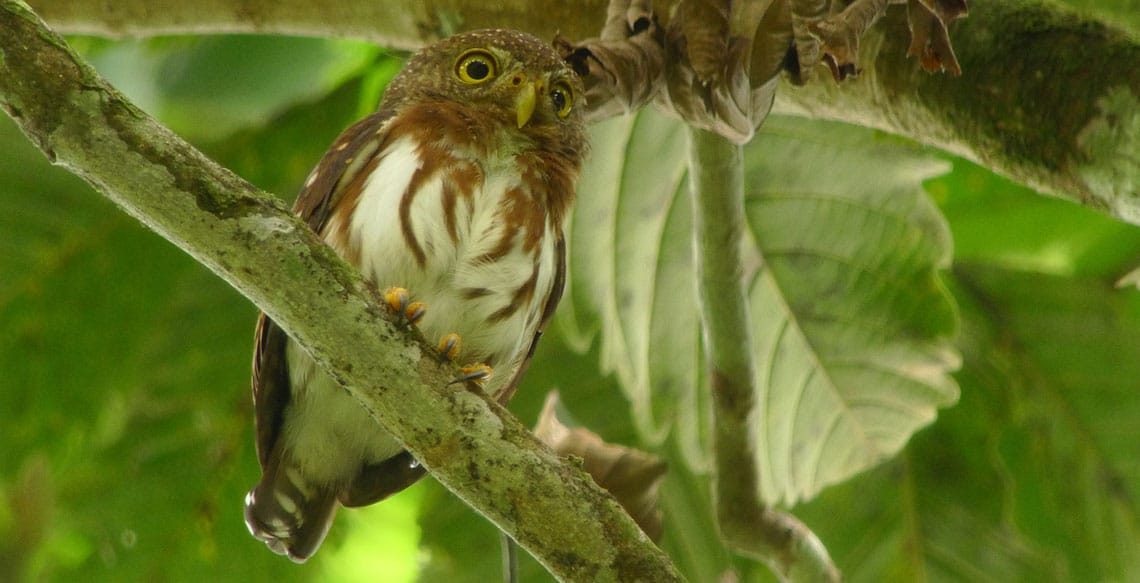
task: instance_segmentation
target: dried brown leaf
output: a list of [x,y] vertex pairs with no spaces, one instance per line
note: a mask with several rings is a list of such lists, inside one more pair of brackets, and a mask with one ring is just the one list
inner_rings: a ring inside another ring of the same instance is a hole
[[826,62],[837,81],[857,74],[860,39],[892,3],[908,2],[912,39],[910,50],[927,70],[960,71],[947,31],[947,23],[967,13],[966,0],[855,0],[845,7],[841,0],[772,0],[765,4],[724,0],[681,0],[668,23],[653,13],[651,0],[611,0],[600,38],[574,43],[558,38],[555,44],[585,83],[586,119],[593,122],[636,110],[652,100],[693,126],[710,131],[741,145],[749,141],[773,104],[779,72],[786,70],[795,84],[807,83],[819,62]]
[[828,65],[835,80],[841,81],[858,73],[857,59],[860,39],[873,24],[885,13],[889,0],[855,0],[841,12],[809,28],[823,42],[824,60]]
[[610,3],[606,23],[599,38],[572,43],[562,38],[555,39],[554,46],[582,79],[585,87],[586,120],[592,122],[634,111],[651,101],[663,86],[665,61],[661,38],[662,33],[653,16],[648,0],[615,0]]
[[713,82],[704,82],[693,68],[687,65],[687,57],[683,40],[675,35],[683,34],[680,28],[670,27],[669,36],[673,41],[667,44],[666,60],[670,64],[665,71],[665,91],[658,95],[657,101],[667,110],[673,112],[691,125],[714,132],[736,143],[742,144],[748,142],[761,122],[765,119],[774,99],[777,78],[776,74],[756,88],[749,75],[751,47],[747,39],[736,37],[730,39],[722,68],[723,74]]
[[762,85],[759,81],[767,80],[777,76],[787,67],[790,53],[794,53],[792,38],[792,17],[789,4],[785,1],[776,1],[761,11],[752,3],[742,3],[733,17],[734,21],[733,28],[737,35],[744,38],[751,38],[752,49],[748,72],[752,87]]
[[[923,68],[928,71],[948,71],[955,75],[961,75],[961,69],[953,50],[945,22],[939,15],[938,11],[946,9],[942,4],[953,4],[955,0],[908,0],[908,21],[911,33],[911,43],[907,54],[918,58]],[[961,12],[955,12],[953,18],[965,13],[965,5],[962,1]],[[928,5],[935,2],[934,8]]]
[[727,0],[682,0],[678,6],[674,21],[683,29],[680,38],[684,39],[688,61],[694,72],[698,81],[706,83],[714,82],[721,77],[727,64],[727,58],[730,30],[731,2]]
[[559,396],[555,390],[548,394],[534,434],[561,455],[571,455],[581,459],[585,471],[590,474],[598,485],[610,492],[650,538],[655,541],[659,540],[663,530],[663,520],[658,498],[658,490],[666,472],[666,463],[656,456],[631,448],[606,443],[596,434],[584,428],[569,428],[557,418],[556,409],[559,405]]
[[828,16],[829,0],[788,0],[791,10],[791,21],[797,67],[792,73],[791,81],[798,85],[807,84],[814,76],[815,67],[822,59],[822,44],[819,38],[811,31]]

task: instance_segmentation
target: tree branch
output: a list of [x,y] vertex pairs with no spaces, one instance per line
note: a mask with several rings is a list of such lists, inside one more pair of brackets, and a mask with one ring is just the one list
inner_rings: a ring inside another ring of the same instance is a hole
[[723,538],[733,550],[768,563],[778,574],[795,581],[840,581],[839,572],[814,533],[794,517],[763,506],[752,441],[755,386],[754,352],[750,326],[740,324],[750,322],[744,279],[741,247],[745,242],[743,167],[741,147],[705,130],[690,129],[690,189],[692,198],[698,293],[705,341],[704,345],[714,404],[714,448],[716,456],[715,489],[718,524]]
[[680,580],[669,559],[646,538],[629,516],[581,470],[563,462],[504,409],[480,393],[447,383],[458,374],[454,366],[439,363],[433,348],[397,327],[365,281],[276,200],[215,164],[137,108],[103,80],[19,0],[0,1],[0,105],[52,161],[68,167],[144,223],[185,250],[256,303],[293,336],[445,485],[522,545],[559,578],[571,580]]
[[[961,77],[927,74],[907,55],[909,34],[903,7],[895,6],[863,38],[858,59],[863,74],[851,81],[836,85],[822,75],[804,88],[783,83],[777,95],[777,110],[875,127],[953,152],[1040,189],[1140,225],[1140,167],[1134,154],[1140,146],[1140,45],[1135,37],[1097,22],[1083,19],[1053,4],[1032,0],[987,0],[974,6],[969,18],[955,22],[950,31],[963,73]],[[455,30],[492,26],[518,28],[549,39],[557,32],[570,39],[592,38],[604,23],[606,0],[545,4],[537,11],[532,0],[491,3],[469,0],[423,3],[412,0],[314,3],[294,0],[255,4],[216,0],[188,4],[167,0],[121,0],[110,4],[88,0],[35,0],[31,3],[62,30],[116,36],[200,32],[284,33],[359,38],[393,47],[414,48]],[[788,37],[764,33],[771,46],[751,55],[754,78],[782,59]],[[654,1],[659,16],[668,16],[680,0]],[[772,14],[785,5],[785,0],[775,0],[768,9]],[[754,3],[735,3],[742,11],[752,10]]]
[[994,0],[974,3],[968,18],[955,22],[950,31],[962,73],[961,77],[924,73],[907,54],[908,31],[904,10],[892,9],[862,40],[859,57],[861,76],[844,84],[814,83],[801,87],[783,86],[777,96],[776,111],[844,121],[878,128],[948,150],[1036,188],[1097,209],[1121,219],[1140,225],[1140,101],[1140,46],[1135,37],[1097,22],[1085,20],[1054,5],[1026,0]]
[[179,0],[117,0],[113,2],[86,0],[34,0],[28,3],[59,32],[89,34],[112,37],[134,37],[170,34],[264,33],[358,39],[373,42],[386,47],[412,50],[456,32],[481,28],[512,28],[526,31],[549,40],[559,33],[571,38],[585,38],[595,35],[605,22],[607,0],[588,0],[543,3],[541,10],[536,10],[533,0],[499,0],[495,2],[477,2],[469,0],[390,0],[313,2],[304,0],[277,0],[270,2],[240,2],[233,0],[203,0],[196,2],[183,2]]

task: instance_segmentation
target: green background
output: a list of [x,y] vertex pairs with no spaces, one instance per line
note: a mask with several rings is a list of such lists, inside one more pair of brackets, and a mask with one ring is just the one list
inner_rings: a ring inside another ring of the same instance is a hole
[[[62,169],[51,167],[5,117],[0,126],[0,440],[0,581],[261,580],[486,581],[499,578],[499,541],[495,529],[429,479],[381,505],[342,513],[319,555],[303,567],[288,563],[248,535],[240,516],[243,494],[257,479],[248,380],[255,307],[216,277]],[[849,580],[1016,581],[1140,580],[1140,291],[1117,282],[1140,265],[1140,229],[1011,183],[974,164],[870,131],[792,118],[778,118],[745,153],[750,165],[782,165],[802,174],[834,164],[843,151],[892,153],[941,212],[952,236],[953,263],[938,276],[941,309],[909,317],[950,339],[963,364],[954,374],[961,396],[899,453],[791,508],[821,537]],[[305,175],[340,130],[373,108],[401,58],[363,44],[298,38],[230,36],[113,43],[91,38],[70,39],[97,68],[149,112],[246,179],[291,201]],[[614,362],[606,315],[572,297],[573,309],[546,338],[511,410],[532,424],[546,391],[557,387],[574,418],[612,442],[644,447],[671,461],[661,498],[667,530],[663,544],[691,581],[715,581],[732,569],[742,581],[771,580],[764,567],[731,557],[717,541],[709,505],[707,463],[698,418],[652,436],[634,403],[644,397],[657,419],[686,404],[638,394]],[[840,192],[894,171],[829,177]],[[523,563],[524,581],[549,579],[528,557]],[[783,143],[816,144],[779,159]],[[629,249],[608,248],[619,261]]]

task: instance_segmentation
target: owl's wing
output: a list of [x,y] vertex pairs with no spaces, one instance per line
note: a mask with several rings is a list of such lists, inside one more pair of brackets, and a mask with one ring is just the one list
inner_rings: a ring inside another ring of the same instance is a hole
[[[383,111],[366,117],[344,131],[325,154],[308,178],[293,208],[294,212],[318,234],[322,233],[332,212],[343,198],[347,185],[352,183],[351,176],[362,168],[367,160],[377,153],[384,139],[385,124],[392,116],[390,112]],[[288,338],[284,331],[262,312],[257,323],[252,374],[252,387],[255,411],[256,443],[259,461],[263,469],[268,465],[271,452],[280,432],[285,408],[290,400],[291,388],[285,354]]]
[[[345,507],[364,506],[377,502],[399,492],[413,484],[425,475],[426,471],[406,450],[384,462],[364,467],[350,488],[340,494],[340,501]],[[556,265],[555,278],[549,295],[544,306],[541,323],[533,338],[526,354],[509,383],[494,397],[504,406],[514,394],[528,367],[542,333],[552,316],[564,290],[566,279],[566,253],[565,238],[560,238],[556,245]]]
[[290,384],[287,365],[285,361],[286,344],[288,339],[284,331],[279,327],[264,313],[259,313],[255,335],[255,345],[252,372],[252,383],[255,412],[256,447],[260,464],[263,469],[268,467],[270,455],[281,428],[284,411],[290,396]]
[[528,368],[543,332],[549,323],[563,294],[566,281],[566,244],[564,236],[557,240],[555,252],[556,258],[556,267],[555,276],[550,293],[545,303],[540,324],[534,336],[523,360],[511,380],[496,397],[500,404],[506,405],[513,396]]
[[385,124],[393,115],[388,111],[382,111],[364,118],[348,128],[338,137],[306,180],[305,186],[295,202],[293,211],[317,233],[321,234],[332,212],[343,198],[353,175],[366,165],[369,160],[378,153],[385,140],[386,129]]

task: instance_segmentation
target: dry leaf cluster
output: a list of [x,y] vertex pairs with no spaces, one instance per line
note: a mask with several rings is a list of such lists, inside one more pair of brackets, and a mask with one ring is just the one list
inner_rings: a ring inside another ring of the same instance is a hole
[[586,82],[588,117],[592,122],[632,111],[652,101],[696,127],[712,131],[738,144],[747,143],[770,110],[781,73],[786,73],[793,84],[811,82],[817,65],[826,64],[838,82],[857,74],[859,40],[891,4],[906,4],[911,36],[909,53],[927,70],[961,73],[949,37],[948,24],[967,14],[966,0],[855,0],[849,4],[841,0],[777,0],[735,3],[728,0],[681,0],[672,14],[656,14],[650,0],[611,0],[606,24],[598,38],[576,43],[559,40],[557,46]]

